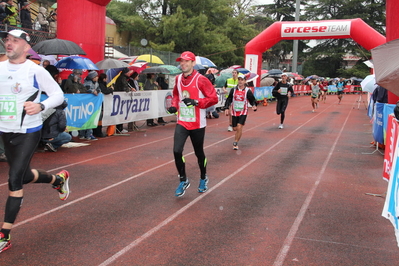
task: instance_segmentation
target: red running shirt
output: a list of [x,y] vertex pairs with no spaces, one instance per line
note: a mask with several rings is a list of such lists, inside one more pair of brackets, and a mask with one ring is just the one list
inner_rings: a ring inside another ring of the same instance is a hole
[[[218,101],[216,91],[210,81],[205,77],[194,70],[191,75],[186,77],[182,74],[176,76],[174,89],[173,90],[173,95],[172,106],[176,107],[178,111],[178,119],[177,123],[190,130],[206,127],[206,108],[216,104]],[[198,101],[198,105],[196,106],[187,107],[181,99],[190,98]]]

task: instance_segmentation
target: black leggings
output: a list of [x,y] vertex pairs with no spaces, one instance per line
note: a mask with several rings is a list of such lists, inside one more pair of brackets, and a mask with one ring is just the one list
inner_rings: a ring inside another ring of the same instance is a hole
[[22,189],[24,184],[30,183],[34,179],[34,175],[31,170],[30,165],[31,160],[41,138],[41,130],[38,131],[24,134],[20,133],[3,133],[2,136],[4,142],[5,152],[8,160],[9,168],[9,178],[8,183],[10,191],[17,191]]
[[285,115],[285,111],[288,105],[288,97],[282,97],[284,98],[280,98],[277,100],[276,111],[277,115],[281,115],[280,119],[280,123],[282,124],[284,123]]
[[186,181],[185,163],[183,153],[184,146],[188,136],[190,136],[191,141],[197,158],[201,174],[201,179],[206,179],[206,165],[207,163],[203,147],[204,141],[205,132],[205,128],[203,128],[192,130],[188,130],[177,123],[174,136],[174,145],[173,150],[175,161],[176,167],[178,171],[181,181]]

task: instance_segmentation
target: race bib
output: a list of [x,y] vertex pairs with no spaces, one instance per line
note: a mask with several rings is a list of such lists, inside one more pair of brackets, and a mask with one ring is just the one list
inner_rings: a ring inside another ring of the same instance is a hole
[[16,106],[17,106],[16,96],[14,95],[1,95],[0,98],[0,120],[5,122],[10,121],[16,121],[17,117],[17,110]]
[[246,104],[242,101],[234,101],[234,110],[239,111],[240,111],[244,109],[244,104]]
[[287,95],[288,88],[286,87],[280,87],[281,91],[280,94],[283,95]]
[[195,122],[196,120],[195,111],[195,107],[193,106],[187,107],[184,103],[180,103],[179,118],[180,121],[191,122]]

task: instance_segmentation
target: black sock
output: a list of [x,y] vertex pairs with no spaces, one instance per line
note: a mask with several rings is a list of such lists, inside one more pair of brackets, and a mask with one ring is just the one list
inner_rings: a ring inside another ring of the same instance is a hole
[[63,179],[57,175],[54,176],[56,177],[54,183],[52,185],[55,187],[57,187],[63,183]]
[[35,183],[51,183],[51,182],[53,178],[53,176],[45,171],[43,170],[37,170],[38,172],[38,178]]
[[23,197],[18,197],[8,196],[6,204],[4,220],[5,223],[8,223],[13,224],[15,221],[21,207],[23,201]]
[[5,239],[8,239],[11,229],[6,229],[2,228],[0,231],[4,235]]

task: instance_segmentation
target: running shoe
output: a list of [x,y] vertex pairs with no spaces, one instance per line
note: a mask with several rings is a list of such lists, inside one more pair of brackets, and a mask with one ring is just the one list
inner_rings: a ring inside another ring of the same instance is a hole
[[237,142],[233,142],[233,150],[238,150],[238,143]]
[[175,192],[175,196],[180,197],[184,195],[185,194],[185,190],[190,186],[190,184],[188,180],[188,179],[185,181],[181,181],[178,187]]
[[53,143],[49,143],[49,142],[45,144],[45,148],[49,151],[53,152],[57,152],[57,149],[51,144]]
[[283,129],[284,128],[283,124],[280,124],[278,128],[279,129]]
[[233,127],[232,126],[228,126],[228,131],[231,132],[233,131]]
[[208,190],[208,186],[207,186],[209,179],[208,181],[207,175],[205,179],[200,179],[199,188],[198,186],[198,191],[199,193],[203,193],[207,191]]
[[84,136],[79,136],[79,139],[86,139],[86,137]]
[[10,236],[9,234],[8,238],[5,238],[4,234],[0,232],[0,253],[1,253],[6,250],[10,248],[11,247]]
[[53,188],[57,190],[59,194],[59,198],[62,200],[66,200],[68,197],[70,192],[69,187],[69,172],[65,170],[62,170],[62,171],[56,174],[56,176],[61,178],[62,179],[61,184],[57,186],[53,186]]
[[91,135],[85,139],[89,140],[99,140],[97,138],[92,135]]

